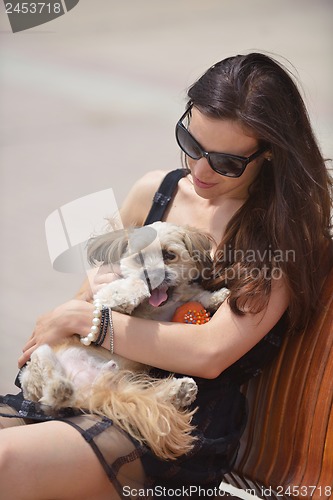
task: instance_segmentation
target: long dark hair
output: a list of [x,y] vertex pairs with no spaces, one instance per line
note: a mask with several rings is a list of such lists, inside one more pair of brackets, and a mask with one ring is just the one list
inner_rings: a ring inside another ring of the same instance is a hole
[[268,146],[272,155],[272,161],[264,160],[260,173],[250,188],[248,199],[229,222],[223,239],[220,243],[215,258],[214,274],[205,286],[215,289],[225,282],[231,291],[230,306],[236,314],[244,314],[245,310],[255,313],[264,309],[268,302],[271,290],[271,278],[283,274],[290,293],[289,322],[291,329],[303,327],[309,319],[318,298],[323,276],[327,269],[323,264],[328,255],[332,264],[332,242],[330,232],[330,211],[332,203],[332,182],[312,130],[306,108],[299,91],[287,69],[268,56],[258,53],[227,58],[213,66],[188,90],[189,101],[205,115],[216,118],[235,120],[253,130],[260,143]]

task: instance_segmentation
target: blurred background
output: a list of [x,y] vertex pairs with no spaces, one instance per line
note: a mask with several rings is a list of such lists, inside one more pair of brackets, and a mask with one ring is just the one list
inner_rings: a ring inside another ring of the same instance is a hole
[[231,55],[259,51],[272,55],[293,71],[301,84],[302,92],[324,155],[332,158],[333,89],[332,36],[333,4],[330,0],[207,0],[81,0],[72,10],[51,22],[22,32],[12,33],[3,2],[0,6],[0,97],[1,135],[0,172],[1,246],[0,250],[1,302],[0,312],[1,326],[0,393],[12,392],[21,348],[32,332],[36,317],[72,297],[85,275],[59,273],[52,268],[47,248],[44,225],[50,213],[67,203],[100,190],[112,188],[119,207],[134,181],[151,169],[172,169],[180,166],[180,156],[174,137],[174,126],[184,107],[187,87],[216,61]]

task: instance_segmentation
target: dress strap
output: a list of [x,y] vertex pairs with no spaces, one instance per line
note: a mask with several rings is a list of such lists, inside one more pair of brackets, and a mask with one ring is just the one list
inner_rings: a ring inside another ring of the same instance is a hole
[[161,220],[166,210],[168,205],[174,194],[178,184],[179,180],[189,173],[188,169],[182,168],[171,171],[164,178],[153,198],[153,202],[150,210],[144,223],[144,225],[147,225],[157,221]]

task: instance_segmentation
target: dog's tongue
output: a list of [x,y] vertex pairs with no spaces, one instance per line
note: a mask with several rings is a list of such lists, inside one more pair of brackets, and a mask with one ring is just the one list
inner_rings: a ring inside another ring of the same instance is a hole
[[167,286],[163,286],[153,290],[149,299],[149,303],[154,307],[157,307],[168,299],[167,293],[166,293],[168,288]]

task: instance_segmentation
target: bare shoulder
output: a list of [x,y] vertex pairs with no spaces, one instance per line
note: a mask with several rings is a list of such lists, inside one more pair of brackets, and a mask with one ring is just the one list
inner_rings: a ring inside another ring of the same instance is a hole
[[129,192],[121,208],[120,213],[123,224],[125,227],[132,226],[142,226],[150,209],[154,195],[163,179],[168,172],[163,170],[155,170],[147,173],[137,181],[135,183]]

